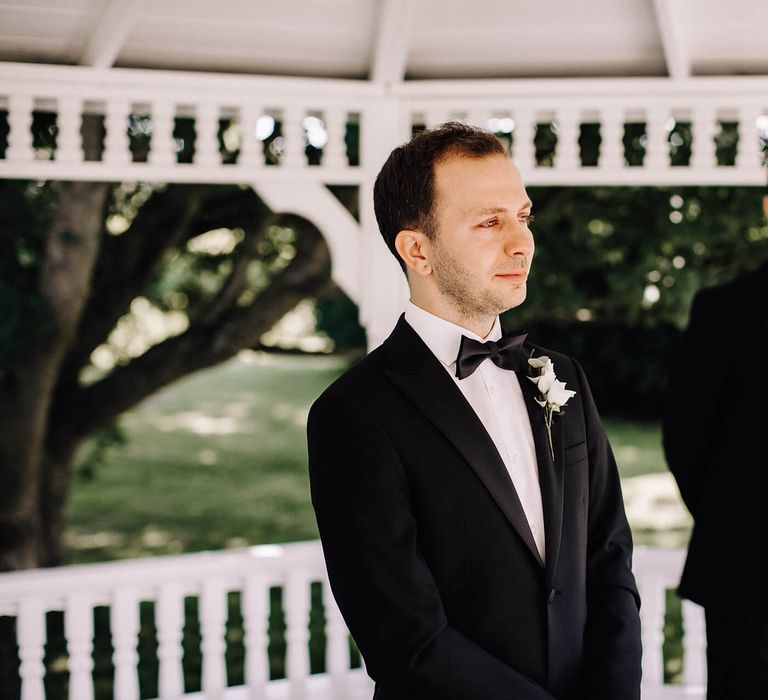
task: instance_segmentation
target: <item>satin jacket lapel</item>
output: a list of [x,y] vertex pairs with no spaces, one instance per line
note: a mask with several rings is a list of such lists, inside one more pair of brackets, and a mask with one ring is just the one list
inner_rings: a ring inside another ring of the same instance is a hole
[[544,520],[546,569],[545,578],[547,586],[551,586],[559,554],[562,530],[563,508],[563,483],[564,433],[562,417],[555,415],[552,422],[552,433],[554,460],[550,451],[542,406],[536,403],[537,391],[535,384],[528,379],[528,366],[526,357],[522,362],[517,374],[527,408],[534,440],[537,459]]
[[390,360],[392,369],[385,371],[397,387],[449,440],[469,464],[537,561],[542,563],[519,498],[506,468],[493,442],[482,423],[453,380],[412,328],[401,318],[391,336],[383,346]]

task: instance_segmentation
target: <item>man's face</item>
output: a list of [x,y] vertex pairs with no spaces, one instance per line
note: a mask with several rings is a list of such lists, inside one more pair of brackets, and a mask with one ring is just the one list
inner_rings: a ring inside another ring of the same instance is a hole
[[436,199],[435,204],[436,234],[432,246],[432,264],[439,292],[443,298],[465,318],[488,318],[521,304],[526,296],[526,282],[534,251],[533,237],[528,227],[532,206],[517,169],[508,158],[499,154],[476,158],[454,156],[438,163],[435,168]]

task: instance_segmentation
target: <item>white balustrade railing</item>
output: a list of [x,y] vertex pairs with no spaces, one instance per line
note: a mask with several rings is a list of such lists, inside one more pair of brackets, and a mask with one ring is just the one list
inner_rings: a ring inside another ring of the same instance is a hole
[[[185,698],[235,700],[239,698],[355,700],[372,697],[372,684],[362,669],[351,666],[349,635],[327,584],[320,546],[317,541],[232,550],[0,574],[0,615],[15,618],[22,700],[45,700],[44,646],[46,642],[46,612],[63,610],[69,677],[69,697],[75,700],[93,699],[94,607],[109,607],[114,700],[137,700],[139,696],[138,664],[139,606],[142,601],[154,602],[158,664],[158,697],[162,700]],[[642,598],[644,699],[704,698],[705,671],[703,614],[698,607],[683,602],[683,685],[664,684],[664,653],[667,592],[675,587],[683,560],[683,551],[640,548],[635,553],[635,571]],[[185,625],[185,597],[198,597],[202,664],[200,691],[185,694],[182,653],[183,632]],[[226,665],[228,593],[239,592],[244,632],[244,685],[229,686]],[[270,679],[268,651],[271,588],[281,588],[285,631],[284,679]],[[310,595],[312,582],[321,582],[324,618],[325,657],[323,673],[310,673]]]
[[[323,182],[358,184],[360,179],[359,156],[347,153],[347,124],[359,123],[371,90],[353,81],[312,80],[115,69],[106,70],[71,67],[0,63],[0,117],[7,120],[7,144],[0,160],[0,177],[108,180],[135,179],[184,182],[249,182],[269,165],[272,175],[304,173]],[[55,146],[33,147],[33,119],[44,112],[55,117]],[[308,135],[305,120],[312,115],[323,123],[325,143],[316,149],[322,154],[316,168],[307,155]],[[190,162],[181,162],[182,145],[178,143],[179,119],[193,120],[194,155]],[[141,120],[148,158],[135,156],[129,131],[131,120]],[[104,128],[99,149],[90,149],[87,161],[83,135],[86,116],[93,118],[87,128]],[[275,120],[277,132],[257,135],[259,119]],[[221,120],[232,128],[228,147],[220,150]],[[279,138],[267,158],[264,141],[271,136]]]
[[[158,670],[157,687],[160,700],[195,698],[236,700],[240,698],[356,700],[372,696],[372,683],[361,667],[352,668],[349,635],[327,584],[321,550],[318,541],[232,550],[0,574],[0,615],[15,618],[22,700],[45,700],[44,652],[46,643],[46,613],[63,610],[70,700],[94,698],[94,607],[108,606],[114,672],[113,691],[114,700],[139,700],[138,647],[141,602],[154,602]],[[199,691],[185,694],[182,640],[186,623],[185,598],[197,597],[202,665]],[[228,686],[226,655],[227,651],[228,593],[239,592],[244,638],[244,685]],[[325,673],[310,673],[309,632],[311,584],[321,583],[325,622]],[[285,631],[284,679],[269,679],[269,617],[277,612],[270,602],[270,589],[281,588]]]
[[[0,177],[112,180],[131,179],[186,182],[253,182],[260,174],[295,179],[297,175],[325,183],[369,185],[380,164],[381,155],[408,138],[413,127],[434,125],[455,118],[488,128],[492,119],[502,119],[512,144],[511,153],[530,185],[712,184],[755,185],[765,184],[765,151],[768,138],[768,81],[763,78],[694,78],[683,81],[638,78],[612,79],[487,81],[409,81],[390,89],[366,81],[276,78],[159,71],[0,63],[0,115],[7,119],[7,144],[0,160]],[[44,112],[55,114],[57,134],[55,147],[34,149],[32,131],[34,114]],[[101,119],[104,132],[101,153],[94,157],[92,144],[86,162],[82,131],[85,116]],[[194,154],[190,162],[179,162],[183,150],[174,136],[178,118],[194,121]],[[325,131],[319,164],[307,157],[307,117],[319,118]],[[586,164],[582,153],[583,125],[599,127],[598,162]],[[671,143],[670,132],[677,123],[690,132],[690,158],[671,160],[672,153],[683,145]],[[394,105],[401,116],[383,132],[365,132],[376,112]],[[128,129],[130,119],[142,119],[147,159],[132,153]],[[536,154],[536,136],[542,125],[551,126],[556,141],[545,164]],[[265,159],[265,134],[256,135],[260,118],[276,119],[280,130],[269,157]],[[634,147],[631,166],[625,157],[626,125],[640,125],[644,147]],[[347,153],[346,131],[349,123],[360,125],[359,153]],[[222,119],[233,128],[223,153],[219,146]]]

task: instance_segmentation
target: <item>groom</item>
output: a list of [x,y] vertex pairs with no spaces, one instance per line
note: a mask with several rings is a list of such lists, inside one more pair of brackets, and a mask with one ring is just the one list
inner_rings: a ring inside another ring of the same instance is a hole
[[535,244],[529,227],[532,206],[519,175],[493,134],[455,122],[417,135],[392,152],[377,178],[373,197],[381,234],[407,275],[411,301],[389,338],[324,392],[312,407],[308,421],[309,466],[313,501],[333,593],[376,685],[376,700],[638,700],[640,696],[639,599],[631,569],[632,543],[624,512],[616,466],[582,370],[572,358],[527,343],[523,332],[502,336],[498,314],[523,302]]

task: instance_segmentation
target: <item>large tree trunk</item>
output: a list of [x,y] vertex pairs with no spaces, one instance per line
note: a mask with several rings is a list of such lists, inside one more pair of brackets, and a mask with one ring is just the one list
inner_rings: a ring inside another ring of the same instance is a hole
[[48,234],[39,279],[39,292],[49,308],[48,322],[40,341],[33,343],[25,356],[6,369],[0,378],[0,483],[0,571],[38,566],[49,559],[40,508],[44,447],[47,437],[47,420],[61,365],[72,340],[89,292],[93,268],[97,255],[109,183],[60,183],[54,221]]

